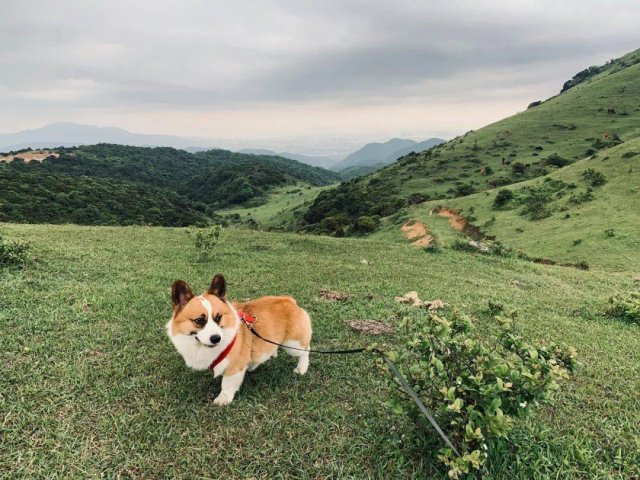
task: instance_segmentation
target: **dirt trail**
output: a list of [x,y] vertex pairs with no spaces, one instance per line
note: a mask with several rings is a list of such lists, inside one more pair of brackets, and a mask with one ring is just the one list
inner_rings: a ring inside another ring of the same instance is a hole
[[29,162],[33,160],[41,162],[45,159],[50,156],[59,157],[59,154],[51,151],[45,150],[39,150],[33,151],[24,152],[13,155],[0,155],[0,162],[11,162],[15,158],[22,158],[25,162]]
[[463,232],[467,226],[468,222],[466,218],[460,214],[460,212],[448,208],[444,208],[436,212],[438,216],[449,218],[450,226],[456,230],[456,231]]
[[404,232],[405,238],[411,240],[416,239],[412,244],[416,246],[423,247],[430,245],[433,240],[432,236],[428,234],[428,230],[427,226],[423,223],[415,220],[410,220],[403,225],[400,229]]

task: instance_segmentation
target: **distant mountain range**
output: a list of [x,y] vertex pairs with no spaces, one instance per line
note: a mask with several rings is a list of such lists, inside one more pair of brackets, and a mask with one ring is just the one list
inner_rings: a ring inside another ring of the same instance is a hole
[[370,143],[353,153],[349,155],[341,161],[333,166],[331,170],[340,171],[347,169],[354,170],[353,167],[372,167],[375,169],[395,162],[398,158],[407,154],[413,151],[417,153],[428,149],[434,146],[445,142],[445,140],[438,138],[433,138],[420,142],[409,139],[394,138],[384,143]]
[[213,141],[195,137],[183,137],[167,135],[154,135],[133,133],[120,128],[110,127],[101,127],[64,122],[56,122],[42,127],[9,134],[0,134],[0,151],[7,151],[28,148],[40,148],[64,146],[68,147],[101,143],[107,143],[134,146],[166,146],[188,150],[192,147],[196,147],[195,150],[208,149],[215,147]]
[[[152,147],[159,146],[171,147],[195,153],[216,148],[216,140],[196,137],[186,137],[167,135],[140,134],[114,127],[101,127],[65,122],[56,122],[42,127],[8,134],[0,134],[0,153],[30,148],[37,149],[41,148],[68,147],[105,143],[132,146]],[[384,143],[370,143],[344,158],[339,155],[308,155],[286,152],[278,152],[267,149],[240,149],[238,153],[258,155],[279,156],[314,166],[330,169],[338,172],[343,171],[346,178],[365,174],[394,162],[398,158],[412,151],[420,152],[445,141],[438,138],[431,138],[422,142],[406,139],[394,138]]]

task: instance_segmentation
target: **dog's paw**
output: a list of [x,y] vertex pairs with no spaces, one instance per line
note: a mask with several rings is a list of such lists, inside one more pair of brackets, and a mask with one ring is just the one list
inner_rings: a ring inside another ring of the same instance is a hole
[[222,406],[230,404],[234,398],[230,398],[225,394],[221,392],[214,400],[213,403],[216,405]]
[[299,375],[303,375],[307,372],[307,368],[303,368],[297,367],[294,369],[294,373]]

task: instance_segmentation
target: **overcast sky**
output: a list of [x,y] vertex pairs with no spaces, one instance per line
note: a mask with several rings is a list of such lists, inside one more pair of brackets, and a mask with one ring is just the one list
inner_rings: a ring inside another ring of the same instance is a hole
[[556,94],[564,81],[583,68],[640,48],[640,2],[636,0],[538,0],[520,1],[290,0],[275,1],[153,0],[2,0],[0,8],[0,132],[5,133],[61,121],[120,127],[137,132],[212,137],[228,143],[312,151],[324,142],[335,149],[352,142],[382,140],[395,136],[423,139],[432,136],[450,137],[525,109],[529,102]]

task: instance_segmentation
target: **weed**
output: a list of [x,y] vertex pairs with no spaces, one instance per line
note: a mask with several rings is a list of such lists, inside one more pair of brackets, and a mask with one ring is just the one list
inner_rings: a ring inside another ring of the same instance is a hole
[[6,267],[21,267],[27,262],[30,247],[30,243],[25,243],[7,240],[3,238],[2,234],[0,234],[0,269]]
[[[206,261],[218,243],[222,229],[221,225],[215,225],[208,228],[196,230],[194,236],[194,247],[198,250],[200,259],[202,261]],[[193,231],[187,231],[191,234]]]
[[618,318],[640,324],[640,292],[632,292],[624,294],[617,294],[609,298],[606,314],[612,317]]

